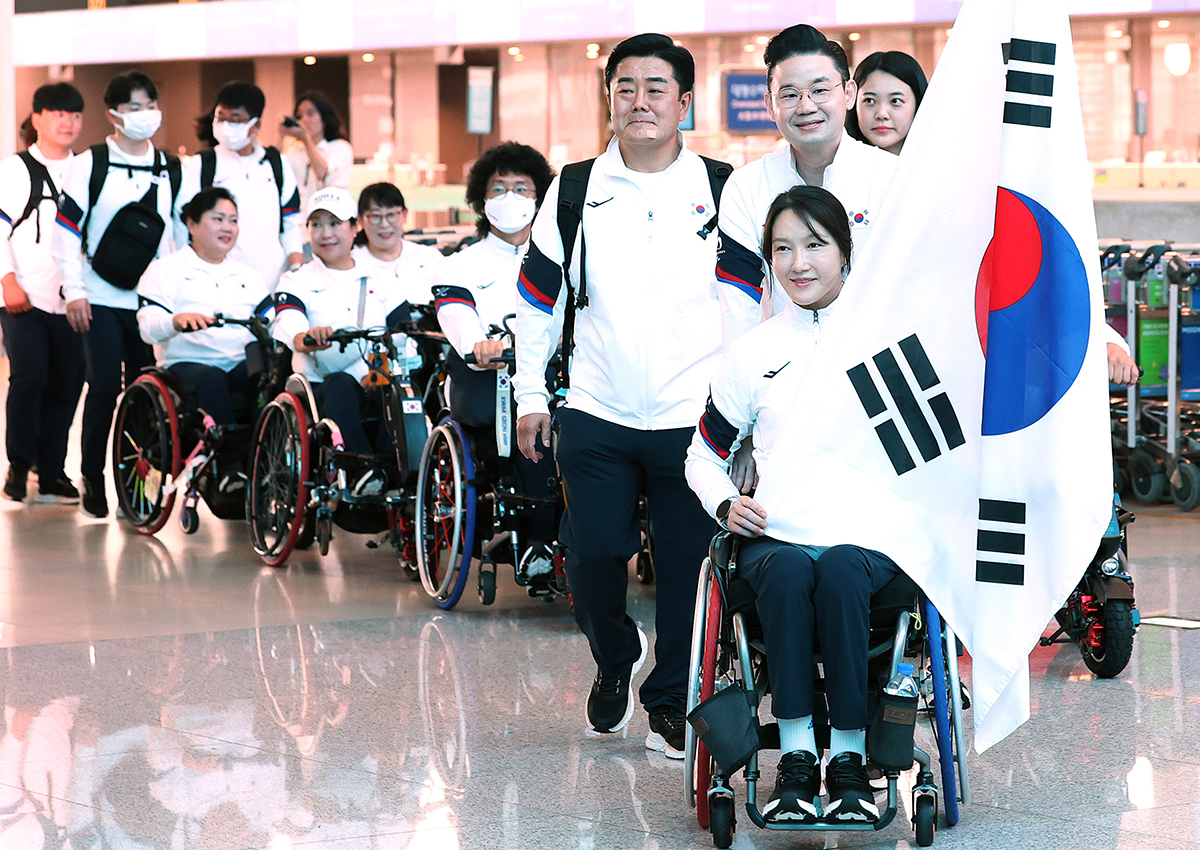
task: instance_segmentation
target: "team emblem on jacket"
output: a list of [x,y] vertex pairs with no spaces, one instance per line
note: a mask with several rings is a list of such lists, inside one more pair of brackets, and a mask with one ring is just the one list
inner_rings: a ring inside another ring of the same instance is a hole
[[693,204],[692,215],[703,215],[707,213],[710,209],[708,205],[702,203]]
[[849,218],[851,226],[869,226],[870,222],[868,218],[869,210],[864,210],[861,212],[852,212],[849,214]]

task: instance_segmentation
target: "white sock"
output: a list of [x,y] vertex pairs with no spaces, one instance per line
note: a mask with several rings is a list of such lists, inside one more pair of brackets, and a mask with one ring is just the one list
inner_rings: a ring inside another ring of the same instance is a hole
[[831,727],[830,752],[831,759],[844,752],[856,753],[861,756],[865,763],[866,755],[866,729],[850,730],[841,730]]
[[816,756],[817,750],[813,727],[813,719],[810,715],[805,717],[796,719],[778,719],[782,751],[786,753],[800,751],[808,752]]

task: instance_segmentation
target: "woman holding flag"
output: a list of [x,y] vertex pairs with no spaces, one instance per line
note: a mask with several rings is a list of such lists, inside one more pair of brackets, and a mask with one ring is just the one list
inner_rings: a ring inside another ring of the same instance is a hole
[[730,459],[740,442],[752,434],[754,455],[760,471],[770,467],[772,449],[781,432],[797,424],[789,419],[801,380],[850,269],[851,235],[845,208],[825,189],[801,185],[778,196],[768,209],[761,249],[771,268],[775,302],[785,306],[780,313],[733,342],[711,384],[709,401],[688,452],[685,476],[705,507],[725,529],[744,537],[737,572],[753,586],[765,635],[773,712],[779,722],[783,754],[774,791],[763,812],[770,822],[816,822],[821,779],[813,726],[812,662],[814,638],[818,638],[824,654],[831,735],[830,760],[825,779],[830,798],[823,814],[833,822],[874,821],[880,816],[866,775],[867,675],[869,600],[900,570],[886,554],[853,545],[829,545],[840,541],[775,539],[772,519],[751,496],[741,494],[729,474]]

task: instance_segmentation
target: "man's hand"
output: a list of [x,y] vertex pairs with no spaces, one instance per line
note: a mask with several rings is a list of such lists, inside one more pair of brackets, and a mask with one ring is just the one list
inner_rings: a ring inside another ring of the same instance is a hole
[[1115,343],[1108,343],[1107,348],[1109,375],[1109,382],[1120,385],[1131,385],[1137,383],[1140,377],[1140,370],[1135,360],[1125,351],[1123,347]]
[[503,369],[506,364],[499,362],[492,362],[494,358],[501,356],[505,349],[502,339],[486,339],[476,343],[473,347],[473,353],[475,357],[477,366],[495,370]]
[[[298,352],[312,352],[329,348],[331,343],[328,341],[333,332],[333,328],[329,326],[313,327],[294,336],[294,350]],[[310,343],[305,341],[306,336],[314,342]]]
[[742,494],[749,494],[757,484],[756,464],[753,455],[752,437],[748,434],[739,447],[732,460],[729,470],[729,476],[733,483]]
[[725,524],[730,531],[741,536],[753,538],[762,536],[765,532],[767,527],[767,515],[765,511],[758,503],[748,496],[743,495],[737,498],[732,504],[726,517]]
[[173,316],[173,325],[176,331],[180,332],[197,331],[203,330],[211,326],[214,321],[213,317],[209,317],[199,313],[181,313]]
[[92,314],[89,302],[85,299],[78,299],[67,303],[66,312],[68,322],[72,329],[79,333],[86,333],[90,328]]
[[4,306],[7,311],[12,314],[24,313],[32,309],[26,292],[21,288],[16,279],[15,273],[10,272],[3,277],[2,282]]
[[541,434],[541,443],[544,448],[549,449],[551,436],[551,418],[548,414],[534,413],[520,417],[517,424],[517,436],[519,449],[523,455],[534,462],[542,460],[542,454],[537,450],[538,435]]

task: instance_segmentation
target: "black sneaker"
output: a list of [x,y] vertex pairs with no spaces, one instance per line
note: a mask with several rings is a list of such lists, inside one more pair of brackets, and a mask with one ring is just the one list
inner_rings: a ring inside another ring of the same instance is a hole
[[600,733],[612,733],[623,729],[631,718],[634,708],[634,698],[630,687],[633,676],[637,674],[645,660],[647,652],[647,638],[639,627],[638,634],[641,645],[640,655],[626,675],[608,674],[598,670],[586,703],[586,723],[592,731]]
[[645,743],[647,749],[663,753],[668,759],[683,759],[685,743],[685,719],[681,710],[663,706],[651,711],[649,717],[650,732]]
[[4,497],[12,501],[23,502],[27,495],[27,486],[28,468],[18,463],[10,462],[3,490]]
[[820,795],[820,773],[817,759],[814,754],[806,751],[785,752],[779,763],[775,788],[763,811],[763,816],[768,822],[810,824],[818,820],[817,802]]
[[82,477],[83,492],[80,507],[81,512],[88,517],[97,518],[103,518],[107,516],[108,510],[103,476],[86,476]]
[[65,476],[60,476],[50,482],[39,478],[39,491],[35,501],[45,504],[77,504],[81,496],[72,483]]
[[844,751],[830,760],[826,773],[826,784],[830,800],[826,813],[826,819],[836,822],[861,822],[872,823],[878,820],[879,812],[861,755]]

